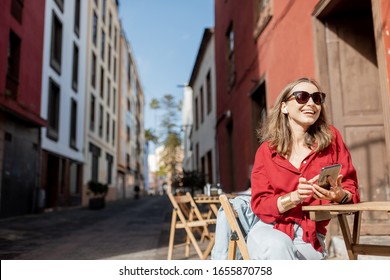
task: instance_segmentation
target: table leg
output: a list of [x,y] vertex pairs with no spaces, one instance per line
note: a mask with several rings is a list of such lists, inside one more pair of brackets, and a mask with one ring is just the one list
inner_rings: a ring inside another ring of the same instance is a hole
[[[336,217],[338,217],[338,219],[343,236],[347,251],[350,260],[356,260],[357,258],[357,254],[354,253],[352,247],[353,242],[351,232],[349,228],[348,223],[346,216],[346,214],[340,214]],[[354,237],[358,235],[356,234],[354,234]],[[355,231],[355,226],[354,229]]]
[[360,240],[360,233],[362,212],[358,211],[354,213],[353,230],[353,244],[359,244]]

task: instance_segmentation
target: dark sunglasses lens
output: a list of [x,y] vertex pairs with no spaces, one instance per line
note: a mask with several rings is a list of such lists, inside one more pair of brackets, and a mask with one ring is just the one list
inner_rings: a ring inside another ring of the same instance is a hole
[[309,93],[305,92],[296,92],[295,95],[296,100],[299,104],[303,104],[307,103],[310,97]]
[[320,105],[322,102],[322,98],[320,93],[313,93],[312,96],[313,102],[318,105]]

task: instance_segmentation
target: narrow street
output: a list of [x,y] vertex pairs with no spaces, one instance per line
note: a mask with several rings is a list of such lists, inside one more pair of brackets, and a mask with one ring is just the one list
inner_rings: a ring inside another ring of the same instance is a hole
[[[132,199],[109,203],[104,210],[91,210],[80,207],[47,213],[10,218],[0,220],[0,259],[9,260],[15,259],[24,260],[32,259],[39,260],[49,259],[54,260],[139,259],[166,259],[171,215],[171,204],[166,196],[149,196],[136,200]],[[182,259],[184,255],[184,248],[179,248],[174,253],[174,259]]]

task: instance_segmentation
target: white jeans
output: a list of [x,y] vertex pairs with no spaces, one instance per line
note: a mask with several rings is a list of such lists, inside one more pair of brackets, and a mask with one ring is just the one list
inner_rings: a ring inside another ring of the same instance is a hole
[[281,231],[273,228],[274,225],[265,223],[263,221],[259,220],[249,232],[247,240],[248,251],[251,259],[266,260],[319,260],[326,257],[325,246],[325,236],[317,232],[317,237],[319,240],[323,249],[322,253],[315,250],[310,243],[306,243],[302,239],[303,232],[301,227],[297,224],[294,225],[295,237],[293,241],[288,235]]

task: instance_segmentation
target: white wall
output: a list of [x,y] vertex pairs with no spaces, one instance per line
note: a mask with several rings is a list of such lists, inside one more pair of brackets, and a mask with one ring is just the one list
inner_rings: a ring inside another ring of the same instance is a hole
[[[215,135],[216,115],[216,84],[215,63],[214,34],[209,41],[204,55],[199,67],[199,70],[194,80],[192,88],[193,90],[193,100],[198,96],[199,126],[198,130],[195,130],[195,119],[191,137],[192,145],[192,154],[195,161],[196,159],[196,143],[199,143],[199,160],[198,165],[200,170],[201,162],[201,158],[206,155],[208,151],[212,150],[213,178],[214,182],[210,183],[216,183],[217,175]],[[210,71],[211,79],[212,104],[211,111],[208,115],[207,110],[207,89],[206,78],[209,71]],[[203,86],[204,95],[203,102],[204,120],[201,124],[200,111],[200,88]]]
[[[45,10],[45,22],[44,39],[43,62],[42,87],[41,112],[41,117],[47,120],[49,93],[49,79],[51,78],[60,88],[60,105],[59,130],[58,141],[53,141],[46,137],[46,128],[41,129],[42,137],[42,148],[48,151],[82,162],[84,161],[83,151],[84,119],[85,97],[86,67],[85,63],[86,59],[86,36],[87,38],[88,1],[80,1],[80,28],[78,37],[74,31],[74,8],[75,0],[70,0],[64,1],[64,8],[62,12],[54,0],[47,0]],[[51,36],[53,12],[55,13],[62,23],[62,45],[61,74],[59,74],[50,66]],[[77,151],[69,146],[70,133],[71,103],[72,98],[76,100],[77,104],[77,130],[76,143]],[[74,42],[78,46],[79,52],[78,86],[76,93],[72,88],[73,54],[73,46]]]

